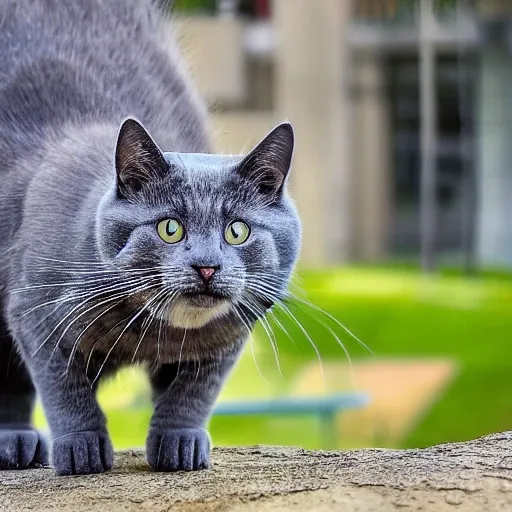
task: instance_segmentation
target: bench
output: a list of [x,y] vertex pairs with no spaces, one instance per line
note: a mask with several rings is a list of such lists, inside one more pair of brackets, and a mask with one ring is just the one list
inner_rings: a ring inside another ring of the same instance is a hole
[[290,397],[260,400],[223,402],[217,403],[212,415],[217,416],[277,415],[313,415],[318,417],[321,423],[323,444],[326,449],[332,449],[337,445],[336,424],[336,415],[342,411],[366,406],[369,402],[369,395],[362,393],[339,393],[325,396],[311,397]]

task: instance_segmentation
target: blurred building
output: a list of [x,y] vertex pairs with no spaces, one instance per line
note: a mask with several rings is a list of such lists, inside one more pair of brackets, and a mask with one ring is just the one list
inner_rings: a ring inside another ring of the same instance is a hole
[[298,133],[292,187],[304,221],[304,264],[315,265],[338,263],[349,259],[373,261],[392,258],[417,258],[420,250],[420,204],[422,157],[421,132],[425,83],[420,72],[422,43],[428,43],[434,55],[432,79],[433,160],[435,191],[435,253],[453,264],[512,265],[512,139],[512,29],[512,0],[421,0],[431,10],[427,32],[421,22],[419,0],[177,0],[183,45],[200,89],[211,105],[218,149],[235,154],[255,144],[274,124],[288,117]]

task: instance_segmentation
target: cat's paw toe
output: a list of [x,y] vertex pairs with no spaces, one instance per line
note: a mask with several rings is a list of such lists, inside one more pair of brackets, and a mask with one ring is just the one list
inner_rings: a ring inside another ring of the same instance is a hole
[[152,468],[158,471],[173,471],[184,470],[189,471],[194,470],[205,469],[209,467],[210,440],[207,431],[201,428],[183,428],[163,429],[151,428],[146,444],[147,458],[148,462]]
[[76,432],[57,437],[53,442],[52,447],[52,463],[58,475],[81,475],[95,473],[102,473],[112,468],[113,464],[113,450],[112,445],[107,433],[102,431],[85,431],[81,432]]
[[48,445],[46,439],[37,431],[30,429],[0,429],[0,470],[22,469],[38,465],[48,465]]

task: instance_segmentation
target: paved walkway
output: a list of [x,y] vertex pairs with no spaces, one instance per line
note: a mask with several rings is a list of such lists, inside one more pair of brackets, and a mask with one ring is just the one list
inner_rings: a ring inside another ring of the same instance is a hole
[[441,394],[456,373],[456,366],[451,360],[435,359],[387,359],[376,362],[354,363],[351,371],[348,364],[337,362],[323,364],[324,381],[318,364],[313,364],[305,369],[298,379],[293,391],[294,395],[313,395],[348,390],[354,390],[368,392],[372,400],[371,405],[361,410],[347,411],[339,416],[340,435],[354,441],[356,446],[373,445],[385,446],[396,445],[410,430]]

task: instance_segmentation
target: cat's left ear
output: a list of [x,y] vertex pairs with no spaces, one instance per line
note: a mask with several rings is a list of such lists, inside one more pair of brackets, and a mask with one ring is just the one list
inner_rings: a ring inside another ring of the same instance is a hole
[[147,183],[165,175],[169,166],[162,153],[145,128],[136,120],[128,117],[122,124],[118,135],[115,154],[115,165],[117,176],[118,195],[124,198],[138,191]]
[[277,195],[283,190],[286,178],[290,169],[293,154],[294,142],[294,134],[292,126],[289,122],[284,122],[276,127],[253,149],[248,154],[243,160],[239,167],[239,172],[243,177],[256,185],[260,193],[267,195]]

